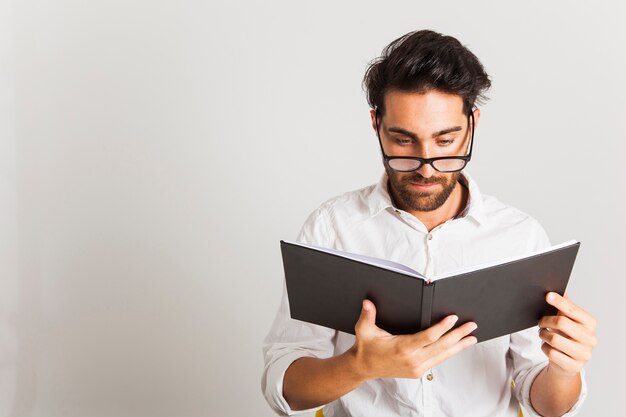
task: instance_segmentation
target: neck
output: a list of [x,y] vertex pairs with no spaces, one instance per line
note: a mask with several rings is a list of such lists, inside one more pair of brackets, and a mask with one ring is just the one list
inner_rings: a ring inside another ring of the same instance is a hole
[[[411,214],[423,223],[426,228],[429,232],[436,227],[457,216],[465,209],[469,198],[469,190],[458,181],[457,182],[454,189],[444,204],[435,210],[429,211],[417,211],[409,209],[400,205],[396,205]],[[395,204],[400,200],[393,195],[392,196]]]

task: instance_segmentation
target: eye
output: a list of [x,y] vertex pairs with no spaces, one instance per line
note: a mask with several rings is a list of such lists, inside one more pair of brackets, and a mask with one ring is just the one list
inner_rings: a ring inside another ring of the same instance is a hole
[[413,143],[413,141],[412,139],[402,138],[395,138],[395,142],[399,145],[409,145]]
[[452,138],[449,138],[445,139],[441,139],[436,142],[441,146],[448,146],[453,144],[455,140]]

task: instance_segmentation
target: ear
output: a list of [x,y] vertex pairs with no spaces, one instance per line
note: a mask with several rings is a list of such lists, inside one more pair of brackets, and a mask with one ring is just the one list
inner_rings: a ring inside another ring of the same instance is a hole
[[371,108],[370,113],[372,125],[372,127],[375,133],[376,133],[377,128],[376,125],[376,112],[373,108],[372,110]]
[[474,119],[474,130],[477,130],[478,124],[479,126],[479,121],[481,113],[481,112],[479,108],[477,108],[473,111]]

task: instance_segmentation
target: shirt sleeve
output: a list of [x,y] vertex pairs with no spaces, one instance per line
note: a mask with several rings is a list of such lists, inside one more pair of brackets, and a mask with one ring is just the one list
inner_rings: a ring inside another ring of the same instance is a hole
[[[524,417],[542,417],[533,409],[530,399],[530,391],[532,384],[537,376],[548,365],[548,360],[541,349],[541,340],[538,335],[539,328],[536,326],[510,335],[510,353],[512,357],[514,370],[513,374],[514,386],[514,390],[516,397],[524,409]],[[587,395],[587,387],[584,368],[581,372],[581,381],[582,383],[581,392],[577,401],[572,407],[563,417],[570,417],[577,414]]]
[[[289,406],[283,395],[283,383],[286,370],[297,358],[306,357],[327,358],[332,356],[334,351],[333,341],[336,336],[336,331],[328,328],[292,319],[290,315],[286,286],[283,279],[283,292],[280,305],[272,326],[262,345],[262,349],[265,363],[261,383],[262,392],[268,403],[274,411],[280,415],[292,415],[310,412],[316,409],[300,410],[294,411]],[[317,209],[306,221],[297,239],[300,242],[330,247],[332,239],[331,232],[327,220],[327,214],[321,209]]]
[[[542,417],[532,407],[530,399],[530,391],[532,384],[537,376],[548,364],[548,360],[541,348],[542,341],[539,337],[539,327],[535,326],[510,335],[509,353],[513,362],[513,370],[514,392],[516,397],[524,409],[524,417]],[[533,224],[530,240],[530,250],[536,250],[550,246],[550,242],[545,230],[533,219]],[[577,414],[587,395],[587,387],[584,368],[581,372],[581,392],[577,401],[563,417],[570,417]]]

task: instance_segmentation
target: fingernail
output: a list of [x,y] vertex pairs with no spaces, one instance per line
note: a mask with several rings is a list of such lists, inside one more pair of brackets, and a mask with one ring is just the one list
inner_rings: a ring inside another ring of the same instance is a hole
[[473,323],[470,328],[471,328],[471,331],[473,331],[477,329],[478,325],[475,323]]
[[555,294],[553,293],[549,293],[547,297],[547,300],[550,301],[554,301],[555,299]]
[[453,324],[456,323],[458,320],[458,316],[454,315],[455,316],[451,316],[449,320],[451,321],[449,322]]

